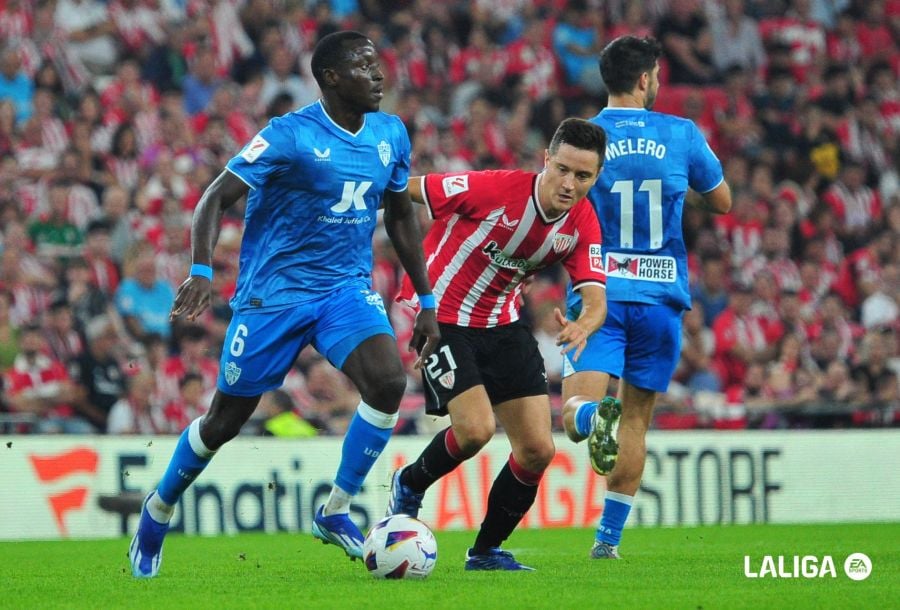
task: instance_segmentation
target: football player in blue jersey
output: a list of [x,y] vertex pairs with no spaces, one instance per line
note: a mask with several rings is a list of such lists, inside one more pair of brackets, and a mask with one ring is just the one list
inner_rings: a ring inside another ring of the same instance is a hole
[[177,501],[222,445],[236,436],[264,392],[279,387],[302,348],[310,344],[354,382],[362,399],[346,433],[340,463],[328,501],[318,508],[312,524],[314,536],[340,547],[352,558],[361,557],[364,537],[349,517],[349,504],[390,437],[407,380],[381,297],[371,289],[372,241],[378,208],[384,205],[384,225],[424,307],[418,315],[409,348],[421,350],[417,366],[431,355],[439,338],[434,302],[424,262],[421,235],[407,189],[411,144],[400,118],[379,112],[384,76],[373,43],[358,32],[344,31],[325,36],[314,48],[311,68],[323,94],[320,100],[297,111],[275,118],[240,151],[206,190],[193,216],[191,274],[179,288],[170,316],[194,320],[210,303],[212,256],[223,211],[247,195],[239,275],[231,306],[234,313],[225,338],[216,393],[207,414],[191,423],[182,434],[159,487],[147,496],[129,553],[134,577],[153,577],[158,573],[164,536]]
[[[609,43],[600,55],[600,71],[609,93],[609,104],[592,120],[607,132],[606,165],[589,195],[602,225],[602,255],[607,278],[608,315],[604,326],[590,338],[578,362],[568,357],[564,362],[564,425],[568,436],[576,442],[587,439],[591,464],[596,473],[607,476],[607,495],[591,555],[595,558],[618,558],[618,543],[641,479],[646,455],[645,436],[659,392],[665,392],[680,357],[682,312],[690,308],[687,256],[682,230],[682,212],[689,187],[700,194],[697,205],[713,213],[728,213],[732,199],[720,163],[693,121],[650,111],[658,93],[660,45],[655,39],[624,36]],[[581,305],[578,294],[570,290],[567,299],[568,317],[575,320]],[[619,400],[606,396],[610,375],[619,378]]]

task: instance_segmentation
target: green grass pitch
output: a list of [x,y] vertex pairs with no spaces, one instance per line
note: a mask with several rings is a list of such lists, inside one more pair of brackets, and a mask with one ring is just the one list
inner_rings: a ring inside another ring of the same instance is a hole
[[[521,561],[538,569],[530,573],[470,573],[463,570],[463,556],[474,535],[468,532],[438,532],[439,555],[435,572],[425,581],[381,581],[370,578],[361,562],[349,562],[336,547],[323,545],[309,535],[289,534],[203,538],[174,535],[167,539],[161,575],[154,580],[134,580],[127,566],[127,540],[0,543],[0,608],[146,608],[157,610],[168,608],[331,608],[405,610],[414,608],[491,609],[562,608],[591,609],[681,608],[695,610],[746,608],[841,608],[895,608],[900,598],[900,524],[774,525],[627,530],[621,547],[622,561],[591,561],[587,557],[592,537],[591,530],[524,530],[516,532],[505,546]],[[833,556],[837,578],[745,578],[744,555],[751,556],[753,571],[758,572],[764,555]],[[858,583],[845,577],[842,561],[852,552],[864,552],[872,559],[871,577]]]

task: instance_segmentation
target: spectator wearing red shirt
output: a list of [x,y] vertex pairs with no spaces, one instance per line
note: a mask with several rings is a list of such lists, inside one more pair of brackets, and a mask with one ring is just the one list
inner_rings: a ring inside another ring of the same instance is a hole
[[62,433],[85,434],[93,433],[95,429],[88,421],[76,415],[70,403],[72,387],[68,374],[62,363],[45,353],[46,345],[39,325],[30,324],[20,329],[19,342],[19,353],[16,357],[13,365],[4,376],[7,404],[15,411],[33,414],[38,417],[37,431],[43,433]]
[[856,34],[863,58],[867,64],[882,59],[887,59],[897,52],[896,42],[887,22],[884,2],[879,0],[874,0],[862,3],[863,9],[863,20],[856,24]]
[[165,433],[177,434],[194,420],[206,413],[208,402],[205,397],[203,376],[198,373],[188,372],[179,381],[179,396],[175,399],[168,402],[163,411],[165,422]]
[[839,269],[838,276],[834,284],[834,290],[843,300],[846,305],[854,310],[860,306],[865,299],[876,291],[879,284],[882,265],[895,253],[898,238],[891,230],[883,230],[869,243],[853,252],[843,261]]
[[120,277],[118,266],[112,258],[111,253],[111,241],[110,236],[111,226],[108,221],[102,219],[92,221],[87,227],[83,252],[83,256],[91,270],[91,282],[108,296],[114,295],[119,285]]
[[556,57],[546,44],[546,33],[544,23],[541,19],[533,18],[526,23],[521,37],[511,43],[506,50],[508,56],[507,75],[516,75],[520,77],[529,99],[535,102],[539,102],[556,93],[557,89],[556,78]]
[[843,165],[838,180],[823,194],[823,201],[829,205],[835,213],[837,220],[836,232],[847,248],[859,247],[865,244],[873,228],[881,220],[882,208],[880,198],[876,192],[865,184],[865,170],[859,163],[848,159]]
[[209,348],[208,333],[204,327],[196,324],[189,324],[179,329],[177,338],[178,346],[178,353],[165,359],[157,372],[158,382],[158,395],[162,404],[166,404],[180,397],[179,385],[182,378],[188,373],[196,373],[202,376],[204,395],[215,390],[218,371],[218,362],[207,355]]
[[760,25],[760,33],[764,41],[776,41],[789,45],[791,54],[791,67],[794,75],[800,83],[805,82],[810,68],[815,65],[826,52],[826,41],[825,28],[813,18],[811,11],[811,0],[791,0],[791,9],[785,14],[777,17],[761,20]]
[[427,58],[422,44],[414,38],[409,28],[405,26],[397,26],[391,34],[392,46],[383,50],[381,56],[386,66],[390,82],[401,91],[424,89],[428,82],[428,67]]
[[713,360],[716,371],[720,378],[726,391],[733,386],[740,386],[743,382],[748,366],[755,362],[763,362],[772,358],[775,353],[774,346],[767,341],[764,323],[751,313],[752,299],[752,289],[748,284],[738,283],[730,294],[729,305],[715,321],[713,327],[716,342]]

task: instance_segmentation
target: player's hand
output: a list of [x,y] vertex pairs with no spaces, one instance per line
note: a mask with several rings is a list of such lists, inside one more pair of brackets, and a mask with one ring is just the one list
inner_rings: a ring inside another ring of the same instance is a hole
[[563,328],[557,336],[556,344],[560,346],[566,346],[560,351],[563,355],[575,349],[572,361],[577,362],[586,345],[589,333],[576,322],[568,320],[561,312],[559,308],[555,308],[554,313],[557,321]]
[[188,321],[194,321],[209,305],[211,298],[211,283],[208,279],[198,276],[190,276],[179,286],[170,315],[170,321],[183,314]]
[[414,365],[415,370],[421,369],[431,355],[435,351],[440,340],[440,333],[436,317],[436,309],[432,308],[420,309],[416,317],[415,323],[412,336],[408,346],[408,351],[417,351],[419,355]]

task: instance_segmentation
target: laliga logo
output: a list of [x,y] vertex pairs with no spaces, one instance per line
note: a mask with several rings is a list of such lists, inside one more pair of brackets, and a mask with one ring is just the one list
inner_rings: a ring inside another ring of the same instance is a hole
[[[748,578],[822,578],[828,576],[836,578],[837,574],[833,558],[829,555],[824,556],[821,560],[816,556],[794,556],[790,557],[765,555],[756,572],[749,556],[744,556],[744,575]],[[872,563],[868,556],[862,553],[853,553],[847,557],[844,563],[844,572],[851,579],[855,581],[865,580],[872,572]]]
[[[96,476],[100,454],[88,448],[76,448],[63,453],[49,456],[29,455],[29,459],[39,480],[43,483],[50,483],[77,473],[86,473]],[[84,486],[75,486],[48,496],[48,500],[59,528],[60,533],[64,536],[68,535],[65,519],[66,512],[83,508],[87,497],[88,488]]]

